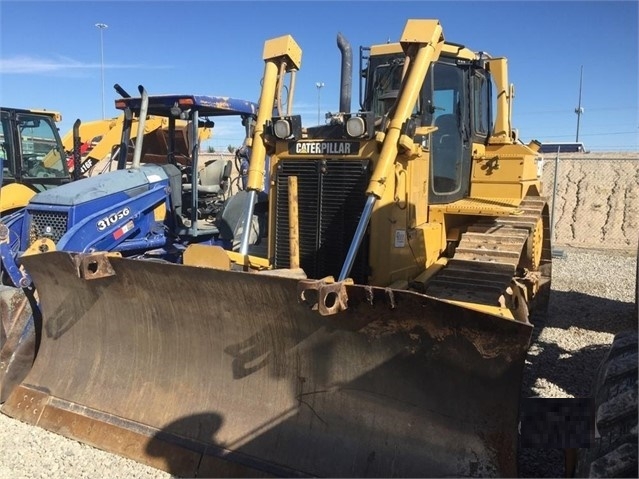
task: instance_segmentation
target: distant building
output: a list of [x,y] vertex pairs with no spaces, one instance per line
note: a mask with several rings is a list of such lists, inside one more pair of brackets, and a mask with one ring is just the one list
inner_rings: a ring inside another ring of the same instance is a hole
[[553,143],[542,143],[539,152],[542,153],[582,153],[587,152],[582,142],[555,142]]

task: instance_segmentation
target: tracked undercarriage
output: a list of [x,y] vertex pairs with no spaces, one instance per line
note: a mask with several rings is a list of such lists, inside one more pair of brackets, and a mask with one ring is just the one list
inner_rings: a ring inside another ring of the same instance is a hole
[[550,277],[551,252],[549,247],[548,206],[544,197],[525,197],[512,215],[498,217],[494,219],[481,219],[469,226],[452,253],[452,257],[446,259],[445,266],[423,283],[416,281],[411,284],[414,288],[431,296],[460,303],[471,303],[493,307],[510,308],[518,321],[528,321],[530,303],[534,300],[536,309],[544,310],[547,306]]

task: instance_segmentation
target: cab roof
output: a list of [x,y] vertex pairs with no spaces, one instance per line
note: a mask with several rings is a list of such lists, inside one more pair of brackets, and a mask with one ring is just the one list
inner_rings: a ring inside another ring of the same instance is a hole
[[0,111],[12,112],[16,113],[29,114],[41,115],[50,117],[56,122],[62,121],[62,116],[60,112],[42,109],[29,109],[6,107],[2,106],[4,107],[0,107]]
[[[244,115],[253,115],[257,113],[257,104],[251,101],[220,96],[184,95],[149,95],[148,115],[171,116],[171,109],[177,107],[183,110],[197,110],[200,116],[221,116]],[[131,97],[127,98],[122,98],[115,101],[115,108],[122,110],[129,108],[135,112],[139,112],[141,107],[141,97]]]
[[[469,60],[473,60],[477,58],[477,54],[463,45],[453,43],[449,42],[445,42],[442,48],[441,56],[449,56]],[[396,42],[394,43],[390,43],[374,45],[370,47],[371,56],[399,53],[403,54],[403,50],[400,43]]]

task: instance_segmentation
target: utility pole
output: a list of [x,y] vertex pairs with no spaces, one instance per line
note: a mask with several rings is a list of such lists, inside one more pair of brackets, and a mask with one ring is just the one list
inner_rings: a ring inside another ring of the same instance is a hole
[[317,81],[316,86],[318,90],[318,109],[317,120],[317,124],[320,125],[320,94],[321,88],[325,87],[323,82],[318,82]]
[[582,93],[583,68],[583,64],[581,67],[579,94],[578,106],[575,110],[576,115],[577,113],[577,121],[576,138],[575,142],[579,142],[579,138],[580,118],[583,113],[584,113],[584,109],[581,107]]
[[100,31],[100,41],[101,63],[101,81],[102,89],[101,93],[102,97],[102,119],[105,119],[105,113],[104,82],[104,60],[103,37],[103,31],[109,26],[104,23],[96,23],[95,25]]

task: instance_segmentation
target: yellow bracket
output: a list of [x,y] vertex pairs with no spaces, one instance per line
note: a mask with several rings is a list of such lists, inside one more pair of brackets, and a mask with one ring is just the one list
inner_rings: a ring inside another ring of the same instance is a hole
[[56,244],[51,239],[47,238],[40,238],[32,243],[24,252],[22,256],[26,256],[45,253],[48,252],[56,251]]

